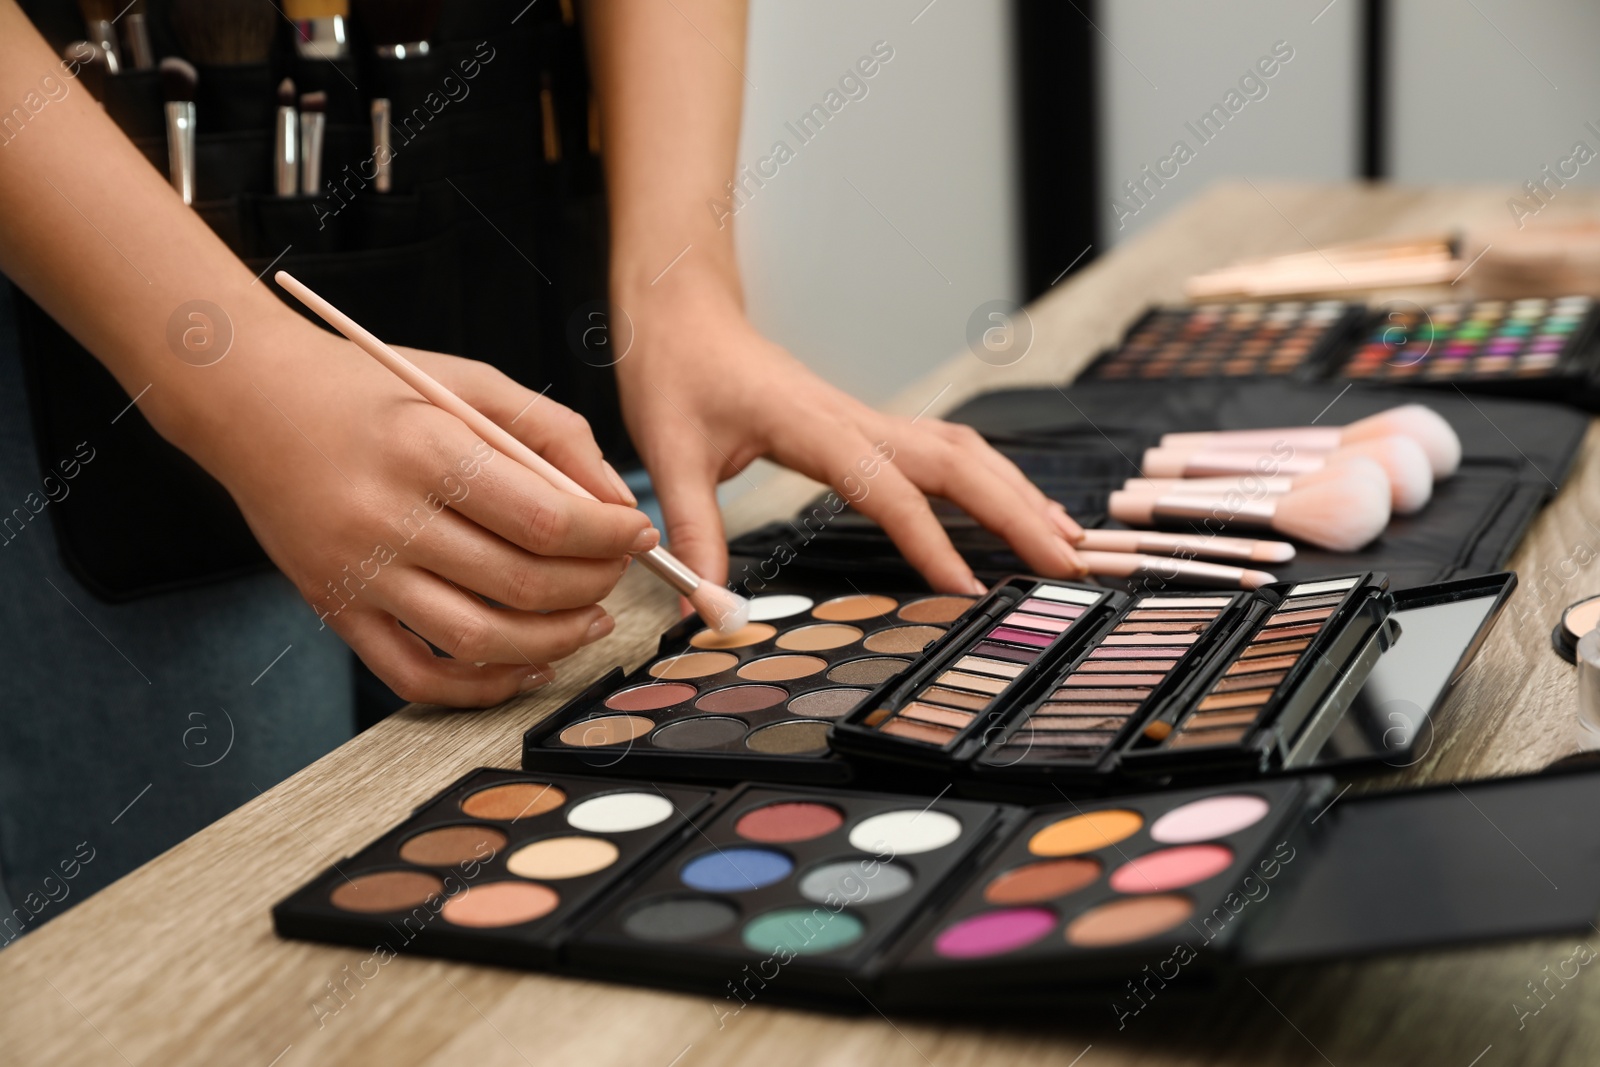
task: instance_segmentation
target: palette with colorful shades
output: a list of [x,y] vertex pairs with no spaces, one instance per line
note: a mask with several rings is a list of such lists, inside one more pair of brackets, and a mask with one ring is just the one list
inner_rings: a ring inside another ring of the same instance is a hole
[[758,777],[775,781],[834,782],[849,780],[850,765],[831,756],[828,740],[830,723],[853,709],[875,687],[908,668],[924,647],[941,637],[975,603],[975,598],[949,595],[846,592],[828,597],[778,592],[751,600],[751,623],[733,635],[720,635],[692,617],[664,635],[654,658],[634,672],[614,671],[525,734],[523,764],[529,770],[571,771],[726,782]]
[[284,935],[473,959],[502,960],[508,955],[531,966],[551,963],[566,929],[619,881],[679,835],[717,794],[708,789],[567,776],[542,776],[482,768],[463,777],[420,808],[408,820],[356,854],[342,859],[273,909],[276,928]]
[[1130,328],[1118,346],[1099,357],[1083,375],[1084,380],[1158,380],[1174,378],[1280,376],[1317,369],[1332,351],[1345,344],[1364,317],[1363,305],[1333,300],[1235,303],[1153,308]]
[[1026,690],[1037,673],[1094,630],[1124,597],[1105,589],[1018,576],[998,585],[949,636],[923,656],[909,673],[879,686],[859,708],[836,723],[831,738],[839,751],[929,764],[964,760],[998,728],[1014,708],[1016,695]]
[[[894,963],[885,992],[896,999],[919,999],[951,988],[1000,990],[1039,982],[1042,972],[1056,989],[1142,976],[1141,965],[1170,952],[1175,944],[1226,952],[1243,924],[1235,921],[1245,901],[1264,899],[1296,854],[1294,823],[1331,791],[1329,778],[1284,780],[1125,797],[1089,805],[1062,805],[1032,809],[1026,821],[987,859],[948,908],[918,926],[915,944]],[[1207,951],[1205,960],[1184,966],[1191,980],[1220,961],[1218,951]]]
[[1102,775],[1112,770],[1119,748],[1211,652],[1251,602],[1246,594],[1192,593],[1157,593],[1130,598],[1071,660],[1044,675],[1003,724],[988,733],[986,751],[974,762],[974,774],[1014,780],[1039,779],[1058,783],[1085,776]]
[[[1348,701],[1383,649],[1382,631],[1393,604],[1384,575],[1368,573],[1310,582],[1263,587],[1238,633],[1164,712],[1147,724],[1123,761],[1125,768],[1161,770],[1174,764],[1237,764],[1259,768],[1284,761],[1325,739],[1341,695]],[[1317,731],[1303,736],[1302,728],[1314,720]]]
[[851,995],[848,980],[879,958],[909,924],[944,900],[951,880],[965,872],[970,858],[1015,810],[992,804],[882,794],[748,786],[703,821],[699,832],[608,908],[572,947],[571,962],[587,973],[667,982],[741,988],[744,999],[761,999],[756,982],[781,981],[786,998]]

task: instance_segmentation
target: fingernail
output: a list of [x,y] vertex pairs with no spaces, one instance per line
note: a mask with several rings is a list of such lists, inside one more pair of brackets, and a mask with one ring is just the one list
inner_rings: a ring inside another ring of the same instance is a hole
[[524,677],[519,685],[518,692],[523,694],[547,685],[553,680],[553,675],[536,670]]
[[615,619],[608,614],[603,614],[589,625],[584,642],[588,644],[598,640],[611,633],[615,628]]
[[638,502],[637,498],[628,487],[626,483],[619,473],[609,462],[601,460],[606,472],[613,486],[628,506],[636,506]]
[[661,539],[659,531],[653,527],[648,527],[636,536],[629,550],[630,555],[647,551],[657,546]]
[[1070,542],[1075,543],[1082,539],[1083,529],[1080,524],[1073,520],[1062,505],[1053,501],[1048,513],[1051,520],[1064,537]]
[[975,577],[970,580],[969,591],[975,595],[983,595],[987,593],[988,589],[986,585]]

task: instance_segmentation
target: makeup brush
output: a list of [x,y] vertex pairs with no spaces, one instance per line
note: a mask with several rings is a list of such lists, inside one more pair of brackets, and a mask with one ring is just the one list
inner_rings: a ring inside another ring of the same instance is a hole
[[104,82],[106,71],[106,61],[103,51],[89,41],[81,40],[70,43],[63,49],[62,56],[64,60],[77,66],[77,78],[97,102],[103,100]]
[[115,32],[114,23],[118,10],[116,0],[79,0],[79,7],[85,21],[87,38],[100,49],[104,57],[108,74],[122,73],[123,66]]
[[186,56],[196,64],[222,66],[264,63],[268,58],[280,18],[272,0],[172,0],[169,19],[176,37]]
[[120,21],[132,68],[136,70],[149,70],[154,68],[156,63],[149,33],[145,0],[132,0],[123,13]]
[[374,43],[378,57],[384,59],[405,60],[427,55],[430,49],[430,39],[436,28],[444,0],[356,0],[355,11],[369,39]]
[[[278,271],[274,276],[279,285],[436,406],[452,414],[496,450],[528,467],[560,490],[592,500],[596,497],[553,465],[286,272]],[[710,626],[722,633],[734,633],[748,624],[750,607],[747,599],[725,588],[704,580],[660,544],[634,557],[686,599]]]
[[304,94],[300,97],[301,177],[301,192],[308,196],[317,196],[322,184],[321,174],[326,122],[327,95],[323,90]]
[[390,124],[392,105],[388,98],[374,98],[371,103],[370,109],[372,136],[375,193],[386,194],[392,190],[392,133]]
[[1370,466],[1369,472],[1293,490],[1279,497],[1244,502],[1185,495],[1154,495],[1117,491],[1111,492],[1107,511],[1120,522],[1132,526],[1148,526],[1158,522],[1185,522],[1224,521],[1230,524],[1271,529],[1295,539],[1334,551],[1353,551],[1372,541],[1386,528],[1391,514],[1390,496],[1382,470],[1370,459],[1351,459],[1351,466]]
[[196,125],[195,92],[198,85],[198,75],[194,66],[182,58],[168,57],[160,61],[159,70],[165,104],[165,112],[169,158],[169,180],[186,205],[193,204],[195,192],[195,129]]
[[1117,551],[1106,552],[1078,549],[1078,555],[1091,575],[1124,579],[1151,578],[1186,584],[1214,587],[1252,589],[1277,581],[1276,577],[1268,572],[1200,561]]
[[1152,555],[1279,563],[1291,560],[1296,556],[1294,546],[1286,542],[1232,537],[1175,534],[1144,531],[1091,529],[1084,532],[1075,549],[1115,553],[1142,553]]
[[292,197],[298,194],[299,164],[299,135],[296,91],[294,81],[286,76],[277,87],[277,103],[274,151],[274,189],[277,197]]
[[549,72],[542,72],[539,98],[540,102],[543,158],[548,163],[560,162],[561,157],[561,148]]
[[1271,463],[1281,474],[1304,475],[1327,466],[1329,462],[1363,457],[1376,461],[1383,470],[1389,482],[1394,510],[1401,514],[1411,514],[1421,509],[1432,496],[1432,469],[1420,445],[1408,437],[1391,436],[1374,440],[1363,440],[1333,451],[1293,455],[1279,459],[1266,451],[1195,451],[1161,448],[1147,450],[1143,458],[1145,474],[1156,478],[1225,475],[1246,475],[1257,471],[1263,462]]
[[303,59],[339,59],[348,55],[347,21],[349,17],[349,0],[285,0],[283,7],[284,14],[294,25],[296,51]]
[[1296,427],[1256,430],[1164,434],[1160,443],[1162,448],[1200,448],[1223,450],[1269,448],[1281,441],[1298,450],[1331,451],[1360,440],[1397,435],[1413,438],[1426,452],[1436,480],[1448,477],[1458,468],[1461,454],[1460,439],[1447,421],[1430,408],[1417,403],[1398,406],[1341,427]]
[[1348,476],[1343,459],[1335,459],[1320,469],[1293,476],[1249,474],[1187,478],[1127,478],[1122,488],[1126,490],[1160,493],[1168,492],[1210,495],[1241,493],[1248,496],[1267,495],[1281,495],[1293,489]]

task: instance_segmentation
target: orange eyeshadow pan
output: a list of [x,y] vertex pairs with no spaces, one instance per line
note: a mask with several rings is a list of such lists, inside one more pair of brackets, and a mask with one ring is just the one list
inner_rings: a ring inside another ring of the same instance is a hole
[[1303,651],[1310,643],[1309,638],[1284,641],[1271,641],[1252,644],[1243,654],[1243,658],[1251,658],[1263,656],[1272,656]]
[[1256,706],[1264,703],[1273,693],[1272,688],[1263,688],[1232,693],[1208,696],[1199,702],[1196,708],[1201,711]]
[[1293,666],[1299,659],[1295,656],[1279,656],[1267,658],[1244,659],[1230,667],[1226,673],[1230,676],[1261,672],[1284,670]]
[[905,738],[939,746],[943,746],[956,736],[957,731],[950,728],[920,723],[901,718],[896,718],[880,728],[882,733]]
[[898,717],[950,727],[959,730],[969,724],[975,716],[971,712],[951,710],[917,702],[913,702],[901,710]]

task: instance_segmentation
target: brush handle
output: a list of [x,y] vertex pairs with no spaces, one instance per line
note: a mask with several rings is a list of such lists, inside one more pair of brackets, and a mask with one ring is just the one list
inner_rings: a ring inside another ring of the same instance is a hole
[[195,193],[195,140],[196,106],[193,101],[169,101],[165,105],[169,159],[169,181],[187,206],[193,204]]
[[1151,554],[1169,556],[1179,553],[1214,559],[1251,561],[1260,540],[1246,538],[1174,534],[1142,531],[1100,530],[1085,530],[1079,548],[1092,551]]
[[[1157,494],[1212,495],[1249,491],[1275,495],[1286,493],[1295,487],[1295,478],[1281,475],[1273,476],[1258,475],[1240,476],[1204,476],[1192,479],[1170,478],[1130,478],[1125,480],[1123,489]],[[1244,484],[1245,477],[1251,479],[1248,485]]]
[[1205,585],[1218,585],[1231,588],[1251,588],[1245,569],[1227,565],[1143,554],[1079,550],[1079,555],[1091,574],[1125,579],[1146,576]]
[[1332,451],[1342,446],[1343,429],[1336,427],[1320,427],[1306,426],[1254,430],[1169,433],[1163,435],[1160,441],[1161,448],[1200,447],[1213,451],[1226,451],[1268,449],[1281,442],[1294,448],[1316,451]]
[[[288,273],[279,270],[274,277],[279,284],[347,338],[369,354],[431,403],[454,416],[495,449],[538,474],[562,491],[591,500],[598,498],[527,446]],[[688,596],[698,588],[702,581],[696,573],[665,549],[657,546],[634,557],[683,596]]]
[[1158,478],[1171,472],[1182,478],[1234,475],[1262,474],[1257,465],[1269,460],[1273,474],[1294,476],[1314,472],[1325,466],[1328,453],[1292,454],[1281,458],[1271,457],[1259,450],[1232,451],[1221,448],[1197,452],[1161,448],[1147,450],[1144,456],[1144,468]]

